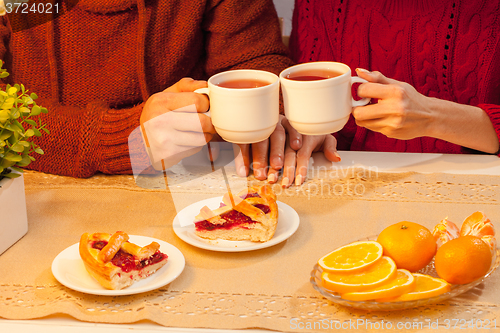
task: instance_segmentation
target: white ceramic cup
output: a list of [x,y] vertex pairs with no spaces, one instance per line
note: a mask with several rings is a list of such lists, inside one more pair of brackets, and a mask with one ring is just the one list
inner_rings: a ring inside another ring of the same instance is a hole
[[[277,75],[266,71],[254,70],[233,70],[220,73],[213,76],[208,80],[208,88],[198,89],[194,92],[208,94],[210,101],[210,115],[212,119],[212,123],[219,135],[226,141],[239,144],[252,144],[267,139],[273,132],[279,120],[279,79]],[[236,80],[252,80],[265,81],[268,85],[252,88],[229,88],[218,86],[227,82]]]
[[[366,105],[371,100],[367,97],[357,101],[352,98],[351,85],[356,82],[368,82],[358,77],[352,77],[350,67],[342,63],[334,62],[312,62],[297,65],[287,68],[280,73],[280,79],[286,118],[299,133],[309,135],[322,135],[337,132],[346,124],[353,107]],[[323,71],[334,71],[342,74],[338,76],[315,81],[300,81],[287,78],[299,74],[308,73],[312,74]]]

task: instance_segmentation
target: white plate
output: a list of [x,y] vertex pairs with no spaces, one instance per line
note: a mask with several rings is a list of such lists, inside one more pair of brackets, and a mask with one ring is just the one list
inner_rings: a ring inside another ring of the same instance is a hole
[[120,290],[108,290],[103,287],[87,272],[79,253],[79,243],[73,245],[67,248],[57,255],[52,264],[52,272],[54,276],[59,282],[67,287],[80,292],[97,295],[106,295],[110,296],[135,294],[150,291],[166,285],[176,279],[184,269],[185,261],[183,254],[174,246],[166,242],[153,238],[142,236],[129,235],[129,241],[140,246],[145,246],[154,241],[160,244],[160,251],[168,256],[168,261],[164,266],[148,278],[136,282],[127,288]]
[[202,207],[206,206],[212,209],[218,208],[222,200],[221,196],[200,201],[190,205],[185,208],[178,213],[173,222],[173,228],[176,235],[185,242],[196,247],[208,250],[224,252],[239,252],[257,250],[273,246],[284,241],[294,234],[299,225],[299,217],[297,213],[293,208],[286,204],[278,201],[278,222],[276,231],[272,239],[266,242],[236,241],[220,240],[209,240],[198,237],[195,233],[195,226],[193,222],[196,215],[198,215]]

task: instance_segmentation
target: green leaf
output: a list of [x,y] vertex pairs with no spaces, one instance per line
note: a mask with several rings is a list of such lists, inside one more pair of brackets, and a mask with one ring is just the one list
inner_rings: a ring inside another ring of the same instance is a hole
[[20,116],[21,115],[18,109],[14,107],[12,107],[10,111],[10,115],[12,119],[18,119]]
[[17,166],[24,167],[30,164],[31,162],[31,161],[28,155],[23,156],[23,159],[19,162],[17,162]]
[[23,99],[23,104],[28,105],[30,105],[34,103],[32,98],[28,96],[23,96],[22,101]]
[[30,142],[26,141],[22,140],[24,141],[19,141],[19,144],[23,145],[24,147],[29,148],[30,146]]
[[18,162],[22,160],[22,156],[17,154],[9,153],[3,158],[6,160],[12,162]]
[[7,110],[0,110],[0,123],[5,123],[10,117],[10,116]]
[[12,123],[20,129],[23,134],[25,131],[25,130],[21,123],[18,122],[20,121],[15,120],[14,119]]
[[0,135],[0,141],[4,141],[12,135],[12,132],[8,131],[3,131]]
[[21,176],[21,174],[11,172],[2,176],[6,177],[4,178],[9,178],[11,179],[16,178]]
[[14,135],[12,135],[8,138],[7,139],[6,141],[12,145],[14,145],[18,140],[19,135],[18,134],[17,132],[10,132]]
[[42,113],[47,114],[48,113],[48,109],[43,107],[41,107],[42,111]]
[[46,134],[50,134],[50,131],[49,130],[45,128],[41,128]]
[[20,106],[19,111],[24,114],[28,114],[30,113],[30,109],[26,107],[21,107]]
[[20,168],[15,166],[14,166],[10,167],[10,168],[15,171],[20,172],[22,173],[23,171],[24,170]]
[[31,92],[30,97],[34,100],[38,98],[37,94],[33,93],[32,94]]
[[42,111],[40,107],[37,105],[33,106],[33,107],[31,111],[31,115],[33,116],[37,116],[40,115],[41,111]]
[[3,160],[0,160],[0,166],[5,169],[6,168],[8,168],[15,164],[15,161],[11,161],[6,159],[5,157]]
[[10,148],[12,151],[20,153],[24,151],[25,147],[21,144],[19,142],[17,143],[10,147]]
[[33,129],[29,129],[25,132],[25,136],[28,137],[32,137],[35,133]]
[[33,128],[33,129],[35,136],[40,137],[43,135],[41,133],[38,129],[34,128]]
[[4,102],[1,107],[2,110],[8,110],[12,108],[14,104],[15,100],[14,98],[10,97],[4,101]]
[[13,95],[17,93],[18,89],[15,87],[10,87],[7,91],[8,95]]
[[44,151],[40,148],[39,147],[35,149],[35,152],[41,155],[45,154],[44,153]]

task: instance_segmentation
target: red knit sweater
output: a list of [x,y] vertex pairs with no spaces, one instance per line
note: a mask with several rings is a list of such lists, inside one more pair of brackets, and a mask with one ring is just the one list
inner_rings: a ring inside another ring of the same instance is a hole
[[[357,0],[297,0],[294,12],[293,28],[290,44],[292,58],[298,62],[321,61],[339,61],[348,64],[353,70],[358,67],[382,72],[385,76],[409,83],[424,95],[480,107],[488,114],[500,138],[500,0],[379,0],[375,1]],[[471,150],[437,139],[426,137],[404,140],[391,139],[382,134],[357,126],[352,117],[343,130],[336,134],[339,149],[354,150],[402,152],[455,153],[471,152]]]
[[61,9],[67,11],[56,19],[29,29],[21,29],[32,24],[29,14],[8,14],[13,29],[12,33],[4,16],[0,24],[0,55],[10,73],[9,81],[23,84],[41,98],[36,102],[50,110],[43,120],[52,134],[43,137],[37,142],[46,153],[28,167],[50,173],[81,177],[87,177],[99,172],[114,174],[132,173],[129,154],[146,166],[148,161],[140,135],[132,136],[129,147],[129,136],[138,126],[143,104],[151,94],[165,89],[183,77],[205,79],[220,71],[239,68],[253,68],[267,70],[277,73],[291,65],[286,49],[281,40],[277,15],[272,0],[199,0],[195,1],[165,0],[64,0]]

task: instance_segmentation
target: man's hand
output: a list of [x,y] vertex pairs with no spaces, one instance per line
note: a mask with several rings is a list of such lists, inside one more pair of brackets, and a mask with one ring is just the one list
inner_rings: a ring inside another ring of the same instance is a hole
[[161,92],[152,95],[146,102],[140,118],[141,128],[154,168],[158,170],[166,169],[180,161],[185,157],[193,155],[202,149],[212,138],[216,132],[209,117],[203,114],[209,109],[209,101],[205,95],[194,93],[194,90],[208,86],[206,81],[198,81],[188,78],[183,78],[175,84]]

